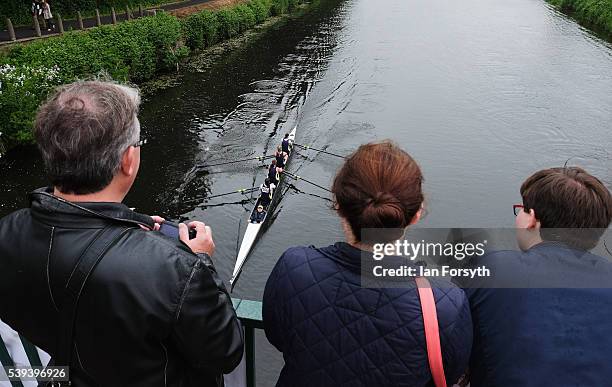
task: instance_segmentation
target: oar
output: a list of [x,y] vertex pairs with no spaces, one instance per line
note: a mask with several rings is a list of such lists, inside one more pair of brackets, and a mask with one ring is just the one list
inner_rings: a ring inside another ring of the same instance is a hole
[[293,145],[306,150],[312,150],[323,153],[340,158],[346,159],[345,158],[347,157],[333,153],[320,149],[314,148],[309,145],[303,145],[295,143],[293,143]]
[[285,194],[288,189],[290,189],[299,194],[302,194],[318,198],[329,202],[333,202],[333,200],[327,197],[326,197],[309,192],[307,192],[298,188],[294,185],[292,183],[288,183],[287,189],[283,195]]
[[[240,234],[241,227],[242,217],[240,217],[238,227],[238,229],[236,241],[236,248],[235,255],[237,258],[239,251],[239,247],[240,247],[239,243],[240,239]],[[233,282],[230,285],[230,293],[232,293],[235,285],[237,281],[236,282],[237,278],[235,278]]]
[[219,197],[235,194],[243,194],[250,193],[253,191],[258,189],[258,187],[253,187],[249,188],[239,189],[237,190],[220,194],[209,196],[204,199],[209,199]]
[[267,156],[258,156],[256,157],[237,160],[220,163],[212,164],[197,164],[197,167],[200,168],[211,167],[216,166],[227,165],[229,164],[242,162],[256,160],[262,161],[271,158],[276,157],[273,155],[269,155]]
[[303,181],[319,188],[331,193],[332,191],[327,188],[320,185],[302,177],[298,175],[295,175],[287,171],[285,171],[281,172],[296,181]]

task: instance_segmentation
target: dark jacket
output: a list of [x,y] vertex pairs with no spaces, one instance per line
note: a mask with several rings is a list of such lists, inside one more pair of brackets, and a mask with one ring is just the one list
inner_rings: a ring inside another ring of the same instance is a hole
[[[612,350],[612,263],[607,259],[552,243],[542,243],[525,252],[511,251],[496,252],[481,258],[478,263],[487,266],[496,280],[480,281],[482,288],[466,289],[470,301],[474,325],[474,344],[471,362],[471,383],[472,387],[524,386],[609,386],[612,380],[612,367],[609,362]],[[492,286],[521,288],[491,288]]]
[[[277,386],[428,386],[433,384],[428,364],[421,308],[414,280],[407,280],[405,288],[361,288],[360,265],[361,251],[343,242],[324,248],[300,247],[287,250],[279,260],[266,283],[263,304],[263,316],[266,335],[271,343],[283,353],[285,364]],[[438,314],[445,371],[450,386],[467,370],[472,339],[472,327],[467,298],[462,290],[446,282],[445,287],[433,288]]]
[[233,370],[241,360],[243,346],[242,331],[226,289],[207,255],[194,255],[185,244],[156,232],[141,230],[138,225],[144,218],[120,203],[77,203],[91,212],[84,211],[39,190],[31,196],[31,208],[17,211],[0,220],[0,318],[53,357],[58,331],[58,308],[62,304],[63,288],[76,261],[91,241],[107,226],[120,227],[131,226],[110,249],[95,269],[87,283],[80,299],[76,320],[75,341],[70,372],[75,386],[215,386],[221,384],[222,374]]

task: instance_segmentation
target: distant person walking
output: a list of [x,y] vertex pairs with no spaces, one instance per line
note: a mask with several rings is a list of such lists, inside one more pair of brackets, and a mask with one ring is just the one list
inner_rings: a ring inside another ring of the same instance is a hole
[[48,33],[49,32],[53,30],[54,32],[56,28],[53,18],[49,2],[46,0],[42,0],[42,11]]
[[[41,17],[43,14],[42,4],[41,4],[40,0],[34,0],[31,5],[31,11],[33,19],[33,23],[34,23],[34,18],[38,19],[39,23],[41,21]],[[33,24],[33,30],[36,26]],[[44,22],[44,17],[43,20]]]
[[[372,242],[364,238],[361,231],[370,228],[384,229],[377,241],[388,243],[401,238],[405,229],[419,221],[424,201],[421,170],[411,156],[391,142],[365,144],[349,157],[336,176],[332,188],[336,208],[347,240],[327,247],[295,247],[286,251],[278,261],[266,284],[263,300],[263,318],[266,337],[283,355],[285,363],[276,386],[431,386],[434,378],[429,367],[422,309],[415,280],[407,277],[400,288],[362,288],[361,257],[372,258]],[[450,386],[456,382],[467,368],[472,342],[472,325],[467,297],[462,290],[445,281],[430,279],[434,300],[428,305],[437,311],[444,372],[436,374]]]

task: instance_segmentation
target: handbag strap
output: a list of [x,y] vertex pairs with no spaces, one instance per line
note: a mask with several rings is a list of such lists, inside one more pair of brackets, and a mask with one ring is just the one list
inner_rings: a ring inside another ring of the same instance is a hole
[[24,337],[19,333],[19,337],[31,366],[36,367],[41,367],[42,363],[38,352],[36,347]]
[[443,364],[436,305],[432,289],[428,280],[423,277],[415,277],[422,311],[427,350],[428,360],[433,380],[436,387],[447,387]]
[[[6,346],[1,336],[0,337],[0,366],[9,367],[11,367],[15,365],[13,360],[10,355]],[[23,383],[19,380],[15,380],[10,382],[11,386],[14,387],[23,387]]]
[[110,248],[130,227],[119,227],[115,226],[108,226],[98,233],[97,237],[85,250],[77,261],[69,278],[64,289],[64,294],[60,309],[60,317],[59,332],[53,362],[55,366],[70,366],[73,346],[75,321],[78,307],[78,302],[87,281],[96,266],[101,260]]

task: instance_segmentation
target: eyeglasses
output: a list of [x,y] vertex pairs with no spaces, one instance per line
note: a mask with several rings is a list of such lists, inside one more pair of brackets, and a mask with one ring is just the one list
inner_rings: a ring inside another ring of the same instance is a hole
[[513,205],[513,211],[515,216],[519,216],[518,215],[520,211],[525,209],[525,206],[521,204],[517,204]]
[[132,145],[132,146],[137,148],[142,146],[146,144],[147,144],[148,140],[146,139],[142,139],[142,137],[139,141]]

